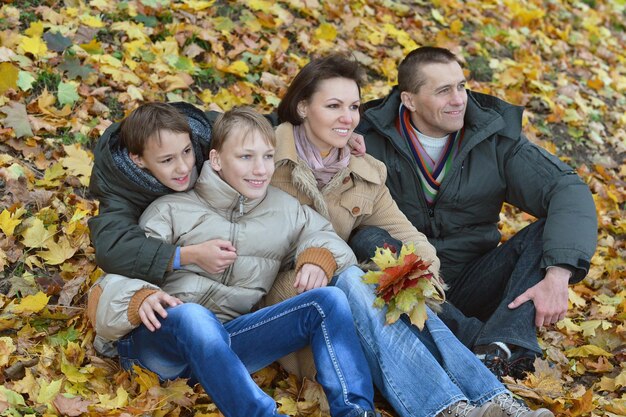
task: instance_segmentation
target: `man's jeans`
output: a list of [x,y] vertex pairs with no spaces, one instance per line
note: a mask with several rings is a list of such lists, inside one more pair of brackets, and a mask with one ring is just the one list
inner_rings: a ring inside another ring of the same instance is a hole
[[[535,310],[533,302],[527,302],[516,309],[512,310],[507,307],[515,298],[540,281],[544,276],[540,263],[543,251],[542,240],[544,221],[539,220],[523,229],[509,240],[466,266],[459,276],[446,275],[446,265],[442,265],[443,277],[449,288],[446,292],[447,301],[443,306],[439,316],[465,346],[472,349],[476,346],[498,341],[522,347],[541,355],[541,350],[538,344],[534,322]],[[385,231],[376,227],[367,227],[356,232],[349,243],[360,262],[374,255],[376,246],[382,247],[384,242],[401,248],[401,243],[393,238]]]
[[497,395],[507,390],[484,365],[464,346],[458,340],[429,308],[425,329],[421,331],[403,319],[391,325],[385,325],[385,311],[374,307],[374,286],[362,283],[362,271],[352,269],[350,274],[343,274],[333,283],[347,294],[355,323],[375,384],[400,417],[433,417],[448,406],[462,400],[468,401],[474,404],[482,404]]
[[542,240],[544,221],[540,220],[521,230],[509,240],[466,266],[458,277],[444,277],[450,288],[446,293],[447,299],[439,316],[462,342],[471,349],[477,345],[483,345],[498,341],[528,349],[541,356],[541,350],[538,344],[535,324],[535,308],[531,300],[514,309],[509,309],[508,304],[525,291],[542,280],[544,276],[540,264],[543,251]]
[[371,375],[354,329],[350,310],[345,296],[339,289],[328,287],[311,290],[280,303],[239,317],[222,325],[211,311],[197,304],[189,303],[167,309],[168,317],[161,320],[161,329],[151,333],[143,324],[117,343],[122,365],[126,370],[137,364],[156,373],[163,380],[190,378],[190,383],[199,382],[225,416],[257,417],[278,415],[275,401],[256,385],[249,374],[270,364],[279,358],[310,344],[318,372],[317,380],[324,387],[332,416],[357,416],[364,410],[374,410]]

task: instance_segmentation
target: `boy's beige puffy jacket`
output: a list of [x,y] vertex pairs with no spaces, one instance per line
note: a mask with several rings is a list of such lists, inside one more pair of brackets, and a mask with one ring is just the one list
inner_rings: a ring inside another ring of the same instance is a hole
[[[335,234],[330,223],[311,208],[302,206],[295,198],[280,190],[270,186],[264,199],[248,201],[220,178],[206,161],[193,190],[161,197],[149,206],[140,219],[140,225],[147,234],[181,246],[200,243],[213,239],[229,240],[237,249],[237,260],[223,274],[209,274],[194,265],[167,274],[162,290],[185,301],[201,304],[212,310],[223,323],[251,311],[272,285],[280,270],[297,268],[304,263],[316,264],[324,270],[329,278],[356,262],[354,255],[345,242]],[[134,312],[146,297],[159,288],[144,281],[108,274],[91,291],[89,305],[97,335],[108,340],[118,339],[140,324]]]

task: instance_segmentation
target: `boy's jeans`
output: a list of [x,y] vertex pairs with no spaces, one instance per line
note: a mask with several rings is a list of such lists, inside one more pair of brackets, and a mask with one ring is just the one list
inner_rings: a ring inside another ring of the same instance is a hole
[[251,372],[257,371],[283,356],[311,344],[318,373],[317,380],[324,387],[332,416],[355,416],[366,410],[374,410],[372,381],[368,367],[353,326],[350,310],[344,294],[338,288],[326,287],[308,291],[278,304],[244,315],[223,324],[207,309],[197,304],[187,303],[169,309],[167,318],[161,320],[161,329],[151,333],[143,324],[117,343],[122,366],[127,369],[137,364],[154,372],[162,379],[189,378],[200,383],[226,417],[236,416],[249,417],[278,415],[275,401],[258,387],[250,376]]
[[400,320],[391,325],[385,325],[385,311],[372,306],[375,298],[373,287],[363,283],[361,277],[363,273],[358,269],[350,269],[350,273],[339,276],[334,285],[343,290],[348,298],[356,326],[375,384],[387,400],[401,417],[426,417],[433,416],[448,406],[462,400],[468,401],[474,404],[480,404],[507,390],[495,377],[451,332],[429,308],[425,329],[421,331],[404,320]]

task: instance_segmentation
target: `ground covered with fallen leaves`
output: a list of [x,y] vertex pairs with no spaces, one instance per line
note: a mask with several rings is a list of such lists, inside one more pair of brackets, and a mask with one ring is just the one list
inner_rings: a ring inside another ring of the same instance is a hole
[[[626,15],[625,0],[491,0],[465,3],[459,0],[353,0],[333,1],[311,0],[122,0],[4,0],[0,1],[0,283],[0,415],[5,416],[218,416],[217,411],[200,387],[190,388],[182,380],[160,385],[154,375],[139,370],[135,376],[121,370],[116,362],[96,355],[92,345],[94,335],[84,313],[87,289],[102,272],[96,268],[86,222],[99,208],[87,191],[93,158],[91,148],[106,127],[146,100],[188,101],[206,109],[213,103],[225,109],[247,103],[264,112],[274,109],[289,82],[311,56],[337,50],[350,51],[367,69],[369,80],[363,92],[364,100],[384,96],[395,82],[396,68],[403,56],[417,46],[434,44],[450,48],[465,59],[470,89],[491,93],[526,107],[524,126],[529,138],[573,165],[592,189],[599,219],[598,246],[588,278],[571,288],[569,316],[555,326],[540,331],[540,341],[550,362],[538,361],[536,372],[523,380],[507,380],[508,387],[534,405],[546,406],[561,416],[626,416],[625,242],[626,118]],[[298,381],[274,365],[254,375],[258,383],[279,401],[281,412],[303,416],[327,415],[317,384]],[[532,219],[506,206],[502,214],[502,230],[505,239]],[[379,409],[386,415],[395,415],[383,401]]]

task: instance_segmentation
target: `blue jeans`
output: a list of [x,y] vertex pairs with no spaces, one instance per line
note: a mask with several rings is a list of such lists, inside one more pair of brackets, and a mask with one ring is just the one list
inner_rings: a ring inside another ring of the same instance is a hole
[[310,344],[318,372],[318,381],[325,390],[332,416],[356,416],[365,410],[374,410],[371,376],[352,323],[351,313],[345,295],[337,288],[327,287],[311,290],[280,303],[242,316],[222,324],[211,311],[197,304],[189,303],[169,308],[167,318],[161,320],[161,329],[151,333],[143,324],[118,342],[118,350],[122,366],[127,370],[136,364],[154,372],[163,380],[190,378],[190,383],[199,382],[226,417],[278,416],[275,401],[256,385],[249,374],[270,364],[279,358]]
[[499,341],[527,349],[541,356],[541,350],[538,344],[535,323],[535,309],[532,302],[526,302],[516,309],[509,309],[508,304],[525,291],[542,280],[544,276],[540,263],[543,253],[542,235],[545,221],[539,220],[521,230],[506,242],[467,265],[459,276],[452,276],[443,272],[446,282],[450,287],[446,293],[447,299],[439,316],[461,341],[470,348]]
[[429,309],[425,328],[421,331],[402,319],[391,325],[385,325],[385,311],[372,306],[375,297],[374,286],[363,284],[361,277],[363,272],[356,268],[338,278],[334,284],[346,293],[351,308],[355,323],[375,384],[390,404],[401,417],[429,417],[435,415],[450,405],[463,400],[476,405],[480,405],[507,390],[483,364],[460,342],[434,313]]

